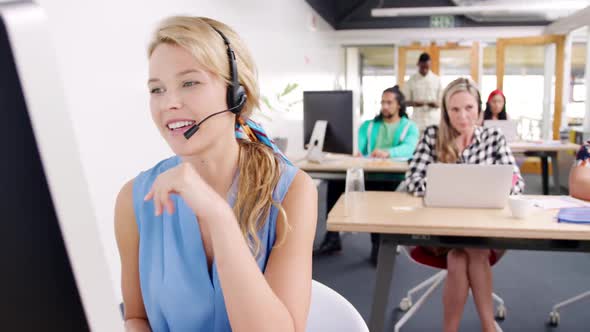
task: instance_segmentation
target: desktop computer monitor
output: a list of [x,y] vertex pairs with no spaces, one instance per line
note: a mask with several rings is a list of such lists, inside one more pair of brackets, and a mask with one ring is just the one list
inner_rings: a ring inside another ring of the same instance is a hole
[[92,208],[63,94],[60,87],[53,50],[49,44],[48,27],[45,16],[39,7],[28,1],[14,2],[0,4],[0,118],[3,124],[0,134],[0,151],[2,155],[0,165],[0,260],[2,264],[0,275],[0,326],[3,331],[123,331],[123,322],[119,313],[114,291]]
[[303,96],[304,120],[304,145],[308,144],[312,134],[316,121],[322,120],[327,121],[327,127],[324,140],[323,151],[327,152],[349,154],[353,154],[353,95],[351,90],[342,90],[340,91],[304,91]]

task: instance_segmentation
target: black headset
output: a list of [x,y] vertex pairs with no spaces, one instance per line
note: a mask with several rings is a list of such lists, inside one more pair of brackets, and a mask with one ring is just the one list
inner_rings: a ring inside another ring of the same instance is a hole
[[227,37],[219,30],[215,27],[211,26],[222,38],[227,48],[227,53],[229,61],[230,72],[230,76],[231,82],[227,89],[227,94],[226,101],[227,99],[228,110],[237,115],[239,114],[243,107],[246,101],[247,97],[245,89],[239,82],[237,66],[236,60],[234,52],[231,47],[230,43]]
[[228,109],[211,114],[189,128],[183,135],[188,140],[197,132],[203,123],[212,117],[226,112],[230,112],[238,116],[246,103],[247,97],[244,87],[238,83],[239,81],[235,56],[229,41],[223,33],[214,27],[211,26],[222,38],[227,48],[227,52],[229,60],[230,74],[231,81],[227,88],[226,99]]

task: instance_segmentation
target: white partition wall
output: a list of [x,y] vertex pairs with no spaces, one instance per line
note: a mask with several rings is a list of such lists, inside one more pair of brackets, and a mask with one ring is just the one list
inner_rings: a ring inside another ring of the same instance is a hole
[[544,139],[550,139],[552,135],[552,114],[553,104],[555,101],[553,94],[553,80],[555,72],[556,50],[555,44],[545,45],[544,64],[544,82],[543,105],[541,136]]
[[360,106],[361,100],[360,95],[361,89],[360,56],[360,52],[358,47],[346,47],[346,89],[353,91],[353,151],[354,155],[358,151],[358,146],[357,141],[358,137],[357,133],[360,126]]

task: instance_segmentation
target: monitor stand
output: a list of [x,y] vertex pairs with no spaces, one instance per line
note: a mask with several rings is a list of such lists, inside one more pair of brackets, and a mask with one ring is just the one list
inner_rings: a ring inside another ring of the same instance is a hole
[[327,128],[327,121],[323,120],[320,120],[315,122],[311,137],[309,142],[308,147],[306,158],[307,161],[315,163],[321,163],[324,159],[323,147]]

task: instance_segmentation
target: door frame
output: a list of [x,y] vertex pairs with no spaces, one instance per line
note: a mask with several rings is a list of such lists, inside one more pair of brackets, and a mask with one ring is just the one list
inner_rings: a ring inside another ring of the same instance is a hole
[[447,42],[445,45],[438,45],[433,42],[428,46],[415,42],[408,46],[402,46],[398,47],[398,60],[397,83],[400,87],[404,85],[404,80],[407,61],[407,51],[416,51],[416,50],[429,53],[431,57],[431,68],[432,72],[438,75],[440,74],[440,51],[445,50],[470,50],[470,74],[472,79],[479,85],[480,75],[481,59],[480,55],[481,51],[479,42],[475,41],[471,46],[463,46],[456,43]]
[[555,75],[554,108],[552,125],[553,139],[559,139],[559,130],[561,126],[561,120],[563,109],[564,66],[565,54],[565,47],[566,35],[543,35],[541,36],[520,37],[510,38],[499,38],[496,42],[496,67],[497,89],[503,90],[503,83],[505,71],[505,51],[507,46],[545,46],[555,44]]
[[431,56],[431,70],[436,74],[438,74],[438,58],[434,59],[432,45],[428,46],[421,45],[419,42],[415,42],[408,46],[402,46],[398,47],[398,65],[397,82],[398,86],[402,87],[405,83],[404,79],[405,75],[407,60],[407,52],[412,51],[420,51],[429,53]]

